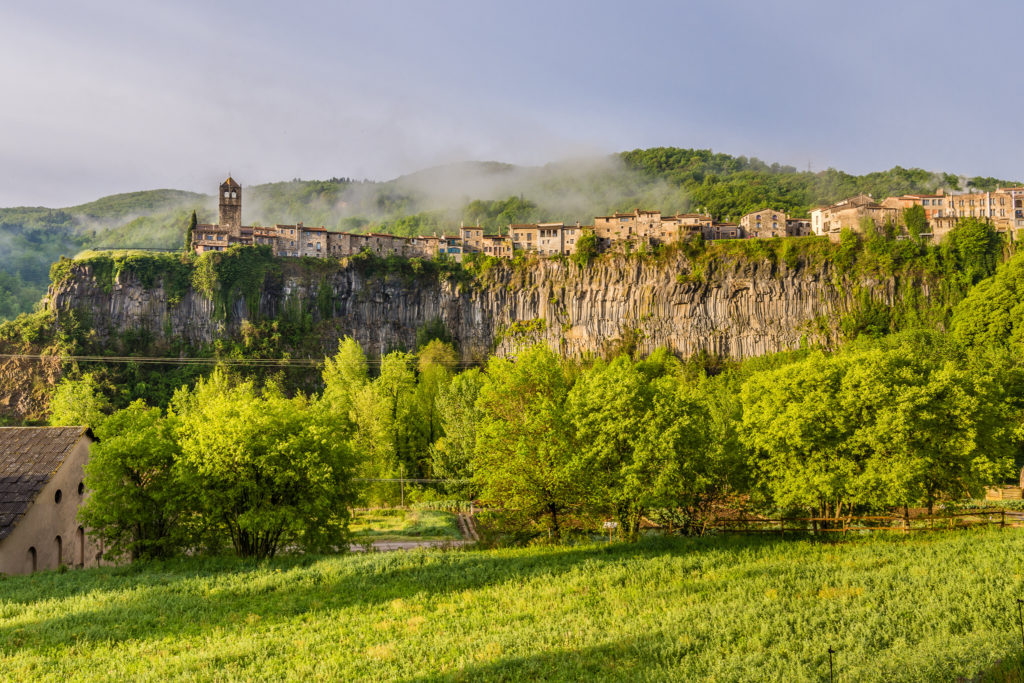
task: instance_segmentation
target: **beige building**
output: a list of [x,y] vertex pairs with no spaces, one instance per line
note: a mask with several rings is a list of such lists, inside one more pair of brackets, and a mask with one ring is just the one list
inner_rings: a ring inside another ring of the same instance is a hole
[[65,565],[79,567],[97,566],[101,562],[102,545],[87,533],[77,519],[77,513],[86,496],[83,467],[87,461],[89,445],[93,440],[91,432],[84,427],[0,427],[0,574],[24,574]]
[[959,218],[971,217],[989,220],[998,231],[1024,229],[1024,187],[1008,187],[989,192],[979,192],[948,195],[949,211],[950,215]]
[[509,235],[512,240],[514,250],[531,251],[537,251],[539,242],[539,232],[537,224],[509,224]]
[[746,236],[753,238],[763,238],[787,236],[787,215],[783,212],[774,209],[767,208],[744,215],[739,223]]
[[616,213],[609,216],[595,216],[593,230],[602,248],[609,248],[613,242],[640,241],[648,241],[653,234],[660,233],[661,216],[660,211],[644,211],[637,209],[630,213]]
[[899,225],[903,210],[894,205],[884,206],[876,202],[868,195],[859,195],[828,206],[815,208],[810,211],[812,232],[817,235],[825,235],[834,240],[838,240],[842,230],[847,228],[860,233],[862,221],[866,218],[871,220],[877,228],[888,222]]

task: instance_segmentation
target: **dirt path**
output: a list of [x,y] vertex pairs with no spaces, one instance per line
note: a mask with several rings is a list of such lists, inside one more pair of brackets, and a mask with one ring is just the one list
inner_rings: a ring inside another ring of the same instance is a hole
[[[373,541],[370,551],[374,552],[406,551],[421,548],[448,548],[459,547],[479,541],[473,516],[467,513],[457,513],[456,518],[459,530],[463,538],[458,540],[452,539],[389,541]],[[365,544],[352,543],[349,548],[353,552],[366,552]]]

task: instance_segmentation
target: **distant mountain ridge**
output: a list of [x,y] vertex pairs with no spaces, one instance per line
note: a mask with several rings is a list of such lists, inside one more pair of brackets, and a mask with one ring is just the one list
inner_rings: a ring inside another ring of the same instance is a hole
[[[346,231],[375,231],[409,235],[448,231],[462,222],[496,230],[509,223],[554,220],[589,222],[596,215],[640,207],[672,212],[702,210],[724,220],[738,219],[742,214],[768,206],[803,216],[810,207],[862,193],[878,196],[945,189],[987,188],[1006,183],[994,178],[973,178],[902,167],[858,176],[831,169],[814,173],[750,158],[703,150],[662,147],[528,167],[493,161],[460,162],[426,169],[383,182],[335,178],[327,180],[292,180],[244,187],[243,219],[247,224],[302,223]],[[213,195],[169,189],[112,194],[84,204],[65,208],[21,207],[0,209],[0,320],[31,309],[46,289],[49,265],[63,255],[70,256],[85,248],[180,248],[189,217],[194,209],[201,221],[216,221],[216,200]]]

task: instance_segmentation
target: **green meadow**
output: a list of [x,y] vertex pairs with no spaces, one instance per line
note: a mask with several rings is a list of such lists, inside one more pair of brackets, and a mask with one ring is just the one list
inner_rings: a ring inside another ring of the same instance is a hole
[[1015,599],[1024,593],[1024,533],[1010,529],[864,538],[836,543],[756,537],[648,538],[633,544],[593,545],[283,558],[255,563],[232,559],[192,559],[0,579],[0,680],[167,680],[611,680],[828,681],[828,647],[834,648],[836,681],[939,681],[974,676],[1020,655],[1021,637]]

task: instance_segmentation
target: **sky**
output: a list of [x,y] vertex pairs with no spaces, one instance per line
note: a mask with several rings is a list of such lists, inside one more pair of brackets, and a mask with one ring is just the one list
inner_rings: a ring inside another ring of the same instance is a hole
[[518,0],[514,2],[269,1],[39,0],[0,4],[0,206],[68,206],[116,193],[165,187],[211,193],[228,172],[244,185],[282,180],[345,177],[384,180],[439,164],[485,159],[531,165],[658,146],[703,148],[816,170],[832,167],[855,173],[903,167],[1024,180],[1024,136],[1016,135],[1024,100],[1013,71],[1024,49],[1014,35],[1018,7],[1012,2],[917,0],[632,2]]

